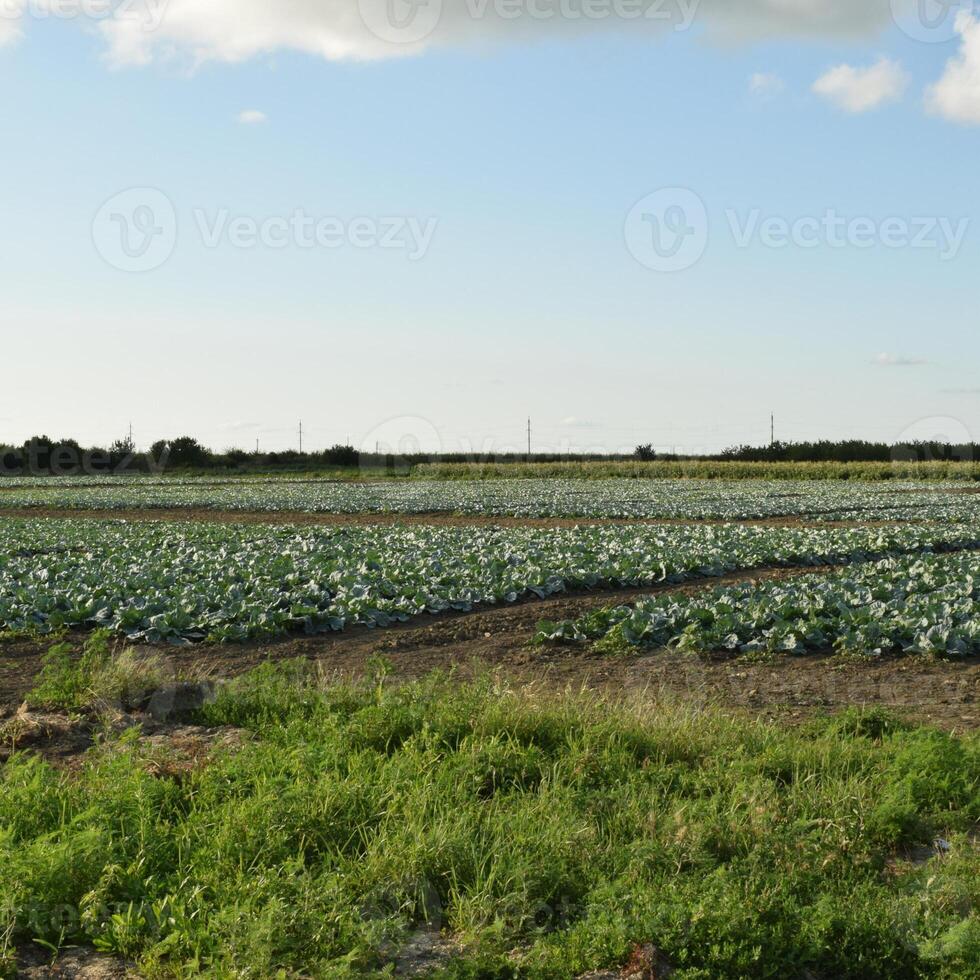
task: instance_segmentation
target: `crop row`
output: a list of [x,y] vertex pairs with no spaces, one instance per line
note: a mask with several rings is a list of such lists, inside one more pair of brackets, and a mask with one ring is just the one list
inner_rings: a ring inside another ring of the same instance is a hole
[[338,483],[290,480],[228,481],[221,483],[149,481],[101,482],[85,486],[52,482],[41,485],[11,485],[0,494],[0,506],[92,509],[189,508],[240,511],[290,511],[343,513],[450,513],[497,516],[644,519],[735,520],[782,517],[801,517],[816,521],[837,520],[892,521],[922,520],[963,522],[980,520],[980,495],[947,490],[944,485],[805,481],[587,480],[540,479],[441,482],[420,480],[365,483]]
[[641,461],[637,460],[604,461],[596,460],[571,460],[555,462],[456,463],[440,462],[416,465],[411,475],[424,479],[479,480],[502,478],[533,478],[550,477],[595,479],[618,477],[637,479],[691,478],[698,479],[836,480],[897,481],[909,480],[960,481],[980,481],[980,462],[937,459],[918,460],[898,458],[890,461],[798,461],[755,462],[728,460],[715,461],[698,459]]
[[980,652],[980,556],[974,553],[895,556],[822,575],[806,575],[787,580],[720,588],[694,596],[672,595],[653,596],[630,605],[606,608],[574,621],[540,623],[538,641],[600,641],[609,650],[630,646],[659,647],[674,646],[693,653],[723,650],[744,653],[797,653],[835,649],[841,652],[878,655],[886,651],[962,657]]
[[429,526],[354,527],[309,529],[199,524],[144,524],[115,521],[36,520],[0,520],[0,629],[46,631],[70,625],[106,627],[143,640],[234,640],[295,630],[339,630],[350,624],[384,625],[416,615],[517,600],[521,596],[607,586],[644,586],[756,567],[842,564],[883,555],[977,546],[980,542],[961,528],[816,529],[727,526],[599,526],[562,529],[433,527]]

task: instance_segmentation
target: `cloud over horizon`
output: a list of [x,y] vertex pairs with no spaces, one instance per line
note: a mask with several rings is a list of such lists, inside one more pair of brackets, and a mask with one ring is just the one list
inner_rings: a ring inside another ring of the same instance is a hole
[[[870,37],[892,22],[894,5],[912,7],[914,0],[702,0],[538,0],[524,3],[498,0],[283,0],[275,6],[263,0],[134,0],[99,18],[96,25],[108,44],[108,60],[116,66],[139,65],[179,58],[196,65],[211,61],[236,62],[282,50],[305,52],[330,60],[372,60],[415,54],[434,48],[614,32],[653,37],[694,27],[721,41],[779,37]],[[6,0],[5,12],[0,9],[0,42],[20,35],[24,17],[17,16],[28,0]],[[32,0],[32,10],[45,9],[50,0]]]
[[926,107],[928,111],[950,121],[967,124],[980,124],[980,18],[962,11],[956,18],[956,30],[962,40],[959,52],[947,62],[943,76],[926,90]]
[[876,366],[883,367],[912,367],[925,366],[928,362],[923,358],[898,355],[890,353],[881,353],[877,355],[872,363]]

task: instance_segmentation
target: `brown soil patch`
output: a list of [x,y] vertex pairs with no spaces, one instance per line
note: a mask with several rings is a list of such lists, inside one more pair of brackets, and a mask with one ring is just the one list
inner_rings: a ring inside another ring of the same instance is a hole
[[183,723],[180,713],[160,722],[144,711],[130,714],[94,711],[81,715],[30,711],[22,706],[14,716],[0,725],[0,764],[15,752],[30,751],[38,753],[51,763],[73,769],[81,763],[83,753],[107,735],[119,735],[135,728],[140,732],[140,747],[145,752],[148,768],[160,775],[178,776],[202,766],[214,750],[221,748],[238,748],[247,737],[242,730],[231,727],[209,727]]
[[23,980],[96,980],[137,980],[138,975],[131,964],[90,950],[75,948],[64,949],[54,958],[50,950],[33,945],[20,951],[17,958],[17,977]]
[[189,522],[276,525],[287,524],[325,526],[364,525],[372,526],[417,525],[463,527],[522,527],[567,528],[586,525],[703,525],[716,526],[732,524],[765,527],[815,527],[819,528],[886,527],[925,522],[911,521],[874,521],[862,520],[818,521],[811,517],[792,516],[767,518],[731,519],[561,517],[524,517],[456,514],[445,512],[409,513],[366,513],[346,514],[298,511],[232,511],[203,508],[59,508],[34,506],[30,507],[0,507],[0,518],[49,518],[95,520],[123,520],[133,522]]

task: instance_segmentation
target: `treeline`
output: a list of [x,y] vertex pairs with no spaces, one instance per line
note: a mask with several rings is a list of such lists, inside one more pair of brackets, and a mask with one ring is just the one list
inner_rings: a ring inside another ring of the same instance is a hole
[[0,445],[0,474],[5,475],[86,475],[134,473],[161,473],[167,470],[186,470],[286,468],[307,469],[348,468],[360,465],[360,454],[350,446],[337,446],[315,453],[282,452],[257,453],[234,449],[219,453],[211,450],[189,435],[155,442],[147,452],[140,452],[127,440],[118,440],[108,447],[84,447],[72,439],[51,439],[46,436],[36,436],[19,446]]
[[969,462],[979,459],[980,444],[972,443],[957,445],[939,442],[919,441],[901,444],[891,444],[854,440],[836,441],[822,440],[814,442],[778,442],[766,447],[742,446],[728,448],[719,455],[705,458],[716,461],[757,462],[839,462],[843,463],[872,462]]
[[[52,439],[44,435],[31,438],[19,446],[0,445],[0,475],[86,475],[136,473],[161,473],[169,470],[190,471],[200,470],[253,471],[277,470],[306,471],[362,468],[366,470],[406,473],[414,466],[431,462],[453,463],[482,462],[503,464],[528,461],[527,454],[509,453],[484,455],[413,453],[362,453],[350,445],[337,445],[320,451],[302,452],[291,450],[276,452],[258,452],[235,449],[217,452],[203,445],[195,437],[185,436],[155,442],[147,452],[140,452],[127,440],[118,440],[108,447],[83,447],[75,439]],[[610,461],[631,459],[631,454],[579,454],[537,453],[530,456],[531,463],[549,463],[573,461]]]
[[128,473],[160,473],[170,470],[202,470],[250,471],[277,470],[308,471],[361,468],[367,471],[406,473],[419,464],[479,464],[483,465],[654,462],[825,463],[968,462],[980,459],[980,444],[955,445],[931,441],[892,445],[859,440],[802,442],[778,442],[766,447],[735,446],[715,455],[684,455],[658,453],[651,444],[638,445],[632,453],[619,454],[533,453],[470,454],[460,453],[362,453],[348,445],[336,445],[320,451],[252,452],[236,448],[216,453],[189,435],[155,442],[147,452],[140,452],[127,440],[118,440],[107,447],[82,447],[74,439],[53,439],[39,435],[18,446],[0,445],[0,475],[58,475]]

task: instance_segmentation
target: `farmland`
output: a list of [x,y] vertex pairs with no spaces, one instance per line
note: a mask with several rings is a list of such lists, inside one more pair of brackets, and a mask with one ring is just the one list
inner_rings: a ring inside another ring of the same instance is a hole
[[0,483],[0,510],[33,509],[120,511],[179,509],[234,513],[387,514],[416,515],[449,514],[491,517],[644,520],[731,520],[797,518],[814,521],[933,521],[964,522],[980,520],[980,494],[969,492],[971,485],[900,482],[705,480],[560,479],[427,481],[421,480],[345,482],[291,479],[187,479],[131,478],[119,484],[102,479],[82,484],[73,479]]
[[586,526],[570,529],[483,529],[440,527],[349,528],[302,531],[287,527],[261,529],[225,524],[151,524],[33,519],[0,523],[8,551],[0,563],[0,629],[49,632],[68,626],[107,627],[136,640],[188,639],[226,641],[302,629],[309,632],[342,629],[349,624],[384,626],[416,616],[574,590],[651,585],[756,568],[843,564],[885,555],[980,547],[967,527],[910,525],[891,528],[765,528],[737,526]]
[[598,640],[611,647],[616,644],[661,647],[672,645],[693,652],[728,650],[745,654],[768,653],[796,653],[831,648],[852,654],[879,655],[885,652],[966,656],[980,652],[980,555],[929,556],[915,554],[864,563],[833,574],[805,576],[786,583],[767,583],[713,590],[695,598],[641,600],[634,605],[601,610],[577,622],[541,625],[538,640]]
[[972,977],[980,946],[977,913],[980,729],[980,498],[966,481],[542,477],[334,482],[301,478],[9,479],[0,488],[0,974],[24,972],[65,946],[103,967],[148,977],[255,976],[611,977],[630,962],[637,976],[720,977]]

